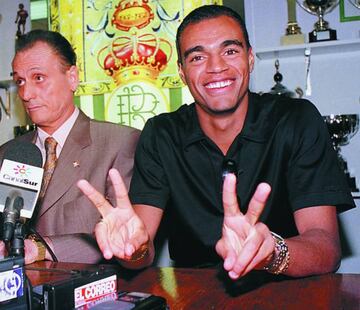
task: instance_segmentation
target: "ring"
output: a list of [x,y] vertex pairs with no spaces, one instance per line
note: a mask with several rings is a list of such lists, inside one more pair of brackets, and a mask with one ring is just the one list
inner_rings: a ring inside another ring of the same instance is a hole
[[138,261],[142,259],[147,255],[149,251],[148,244],[144,244],[140,246],[140,247],[137,251],[136,250],[128,261],[133,262],[134,262]]

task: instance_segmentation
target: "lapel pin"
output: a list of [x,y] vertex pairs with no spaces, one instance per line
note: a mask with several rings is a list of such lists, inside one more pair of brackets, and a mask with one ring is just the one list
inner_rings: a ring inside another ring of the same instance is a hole
[[80,165],[78,161],[74,161],[73,163],[73,167],[76,168],[80,167]]

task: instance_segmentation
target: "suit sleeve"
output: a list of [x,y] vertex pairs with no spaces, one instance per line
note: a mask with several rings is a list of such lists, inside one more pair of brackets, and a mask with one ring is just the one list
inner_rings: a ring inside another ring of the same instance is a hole
[[[66,227],[72,227],[79,225],[85,228],[86,233],[73,233],[55,234],[47,236],[52,241],[55,255],[59,261],[66,262],[77,262],[94,264],[102,262],[103,258],[102,254],[99,249],[93,233],[96,224],[100,218],[100,214],[92,204],[81,194],[72,207],[73,212],[78,212],[67,219]],[[132,176],[135,148],[141,131],[133,130],[126,131],[118,146],[115,155],[111,161],[103,167],[95,166],[89,170],[87,179],[92,184],[114,205],[116,200],[113,186],[108,176],[109,169],[116,168],[122,176],[127,187],[129,187],[130,180]],[[110,133],[106,138],[113,148],[117,141],[112,138]],[[98,170],[102,170],[104,172],[100,178]],[[102,164],[104,166],[105,156],[104,157]],[[96,173],[96,177],[91,175]],[[104,145],[98,147],[104,148]],[[106,152],[106,148],[102,150]]]

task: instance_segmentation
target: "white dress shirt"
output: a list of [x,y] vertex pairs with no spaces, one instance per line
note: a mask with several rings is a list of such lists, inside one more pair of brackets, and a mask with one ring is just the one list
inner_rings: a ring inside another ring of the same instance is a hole
[[[59,158],[61,152],[66,140],[68,135],[74,124],[79,114],[79,110],[76,106],[75,109],[71,116],[51,135],[58,143],[57,145],[56,152],[57,158]],[[46,158],[46,152],[44,142],[45,144],[45,139],[50,136],[50,135],[40,128],[37,128],[37,136],[35,144],[40,149],[42,156],[44,165]]]

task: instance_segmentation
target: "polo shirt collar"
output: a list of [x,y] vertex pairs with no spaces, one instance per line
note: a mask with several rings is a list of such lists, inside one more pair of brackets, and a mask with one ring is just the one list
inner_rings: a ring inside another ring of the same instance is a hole
[[[275,124],[273,120],[263,116],[269,114],[264,112],[264,106],[260,102],[260,95],[250,92],[249,93],[249,104],[247,114],[245,120],[244,126],[241,132],[238,136],[248,140],[260,143],[265,143],[269,138],[271,131]],[[192,103],[189,108],[189,120],[186,124],[185,129],[185,133],[186,135],[184,147],[186,147],[193,143],[203,140],[207,138],[200,126],[195,106],[195,103]]]
[[206,139],[206,136],[202,130],[197,115],[195,103],[192,103],[189,107],[189,119],[186,123],[185,130],[185,135],[184,146],[186,147],[192,144],[202,140]]
[[245,120],[244,126],[239,136],[245,139],[256,142],[261,143],[265,143],[269,139],[275,125],[276,125],[275,116],[271,112],[273,105],[271,101],[275,101],[277,97],[273,96],[271,100],[265,100],[261,98],[261,95],[249,92],[249,105],[247,114]]

